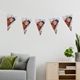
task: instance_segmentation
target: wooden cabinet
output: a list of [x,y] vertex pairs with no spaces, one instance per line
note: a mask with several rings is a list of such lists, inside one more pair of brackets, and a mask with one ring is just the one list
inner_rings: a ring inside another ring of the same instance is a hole
[[76,70],[76,75],[77,73],[76,78],[78,80],[79,79],[80,80],[80,70]]
[[58,63],[47,63],[46,68],[46,74],[47,76],[46,75],[47,80],[58,80]]
[[79,71],[80,67],[80,62],[76,62],[76,69],[78,69]]
[[80,62],[77,62],[76,65],[76,80],[80,80]]
[[46,80],[80,80],[80,62],[47,62],[46,67]]

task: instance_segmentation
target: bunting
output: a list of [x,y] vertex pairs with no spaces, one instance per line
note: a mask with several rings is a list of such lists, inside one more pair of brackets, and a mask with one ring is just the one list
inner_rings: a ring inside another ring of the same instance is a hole
[[56,35],[57,33],[57,29],[59,28],[57,28],[59,21],[59,19],[57,18],[51,18],[50,21],[50,23],[55,33]]
[[27,29],[29,26],[31,22],[31,19],[26,18],[22,18],[22,25],[24,33],[25,35],[27,31]]
[[72,23],[73,17],[70,13],[70,15],[63,16],[63,19],[65,23],[70,30],[71,32],[72,30]]
[[[19,17],[9,14],[3,13],[5,12],[0,11],[0,13],[7,15],[7,31],[9,31],[11,27],[11,24],[12,26],[15,22],[17,18],[21,18],[22,26],[23,32],[25,35],[28,30],[28,27],[29,29],[31,22],[32,24],[32,19],[30,18],[25,18]],[[57,34],[60,20],[59,16],[58,18],[53,17],[55,18],[50,18],[49,21],[52,28],[53,29],[55,34]],[[72,29],[73,15],[71,14],[63,16],[62,17],[62,18],[64,22],[71,32],[72,30]],[[46,20],[44,19],[35,19],[36,22],[35,23],[37,27],[37,28],[40,36],[42,34],[45,23]]]
[[15,16],[8,14],[7,17],[7,30],[9,30],[10,29],[13,22],[15,22],[16,18]]
[[43,19],[36,19],[36,23],[37,27],[38,30],[40,35],[42,34],[42,30],[45,23],[45,20]]

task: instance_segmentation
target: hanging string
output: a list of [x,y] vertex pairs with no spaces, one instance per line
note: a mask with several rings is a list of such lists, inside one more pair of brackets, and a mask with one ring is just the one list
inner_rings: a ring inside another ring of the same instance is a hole
[[76,12],[78,13],[73,13],[75,14],[79,14],[80,12]]
[[7,14],[5,12],[1,11],[0,12],[0,13]]
[[[8,14],[2,11],[0,11],[0,13],[7,15],[5,14]],[[18,16],[17,18],[22,18]],[[11,15],[13,15],[12,13]]]
[[[0,10],[0,13],[7,15],[5,14],[8,14]],[[72,15],[79,14],[80,12],[76,12],[78,13],[75,13]],[[22,18],[18,16],[17,16],[17,18]],[[13,15],[12,13],[11,15]],[[67,13],[66,15],[68,15]]]

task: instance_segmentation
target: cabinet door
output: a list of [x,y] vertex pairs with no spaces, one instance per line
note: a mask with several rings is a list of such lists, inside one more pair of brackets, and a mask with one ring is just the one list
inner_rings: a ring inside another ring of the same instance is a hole
[[80,80],[80,62],[76,62],[76,80]]
[[76,62],[76,69],[80,69],[80,62]]
[[76,80],[80,80],[80,70],[76,70]]
[[49,80],[58,80],[58,63],[52,63],[54,62],[50,63],[47,63],[46,68],[46,79]]

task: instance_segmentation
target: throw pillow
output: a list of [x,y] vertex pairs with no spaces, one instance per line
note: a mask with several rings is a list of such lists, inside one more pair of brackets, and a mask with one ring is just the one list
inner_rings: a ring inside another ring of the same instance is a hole
[[26,63],[22,62],[19,62],[14,64],[14,69],[17,70],[26,70]]
[[0,64],[1,64],[3,56],[11,56],[9,55],[0,55]]
[[15,60],[14,67],[15,70],[26,70],[28,59],[29,61],[29,55],[27,54],[21,54],[11,53],[11,56],[17,56],[17,59]]
[[0,65],[0,69],[13,69],[15,60],[17,57],[18,56],[4,56],[2,59],[2,61]]
[[17,61],[20,62],[27,62],[27,61],[29,58],[29,54],[23,54],[11,53],[11,56],[17,56]]

